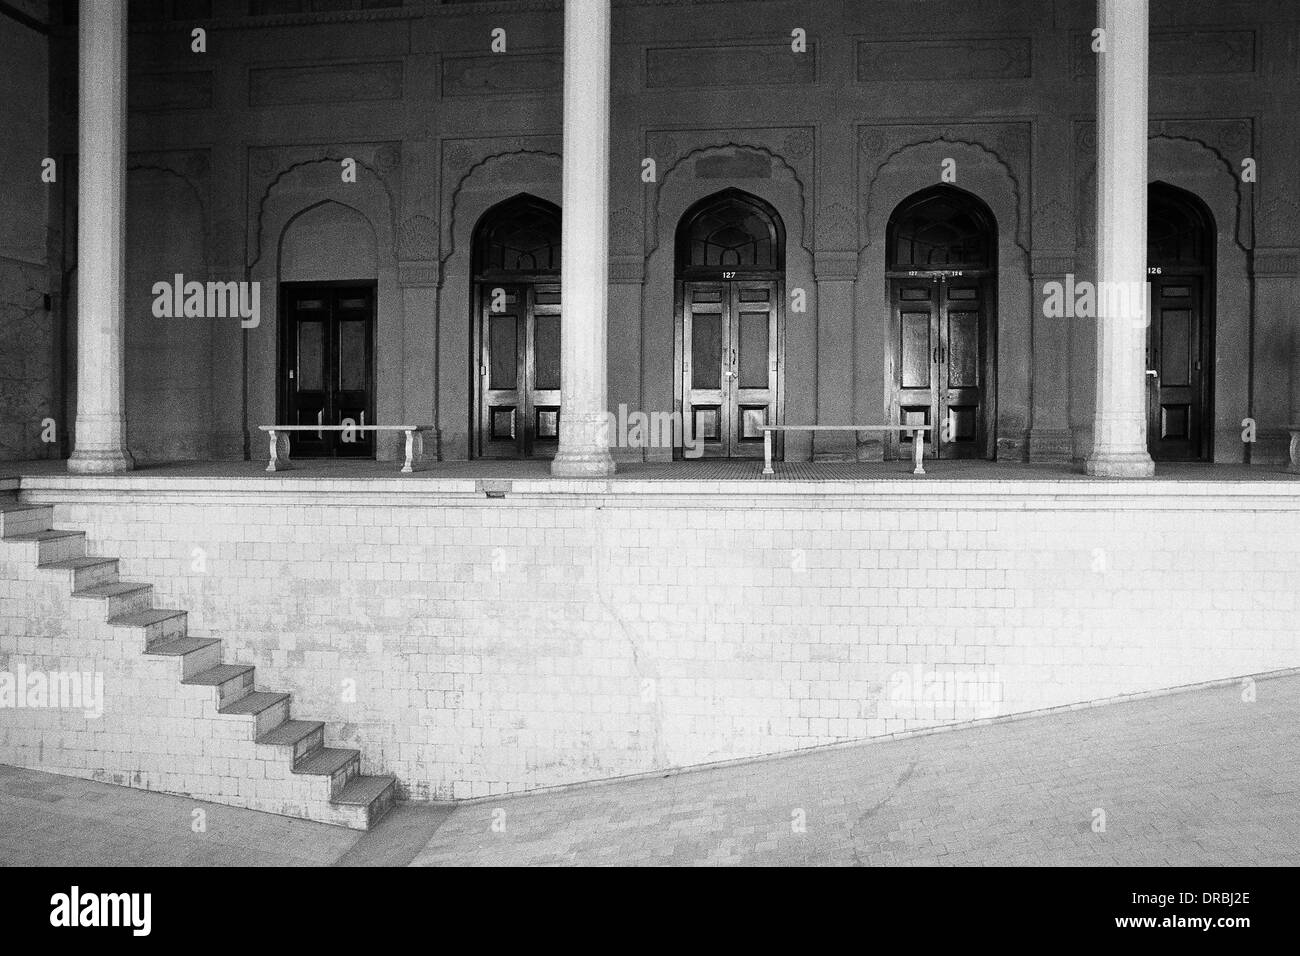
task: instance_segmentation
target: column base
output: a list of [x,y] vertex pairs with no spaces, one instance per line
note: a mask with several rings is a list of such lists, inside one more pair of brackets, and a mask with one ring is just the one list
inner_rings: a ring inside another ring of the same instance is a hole
[[128,471],[134,468],[133,457],[127,451],[105,452],[76,450],[67,462],[67,472],[78,474],[109,474]]
[[1154,462],[1146,451],[1119,452],[1106,452],[1098,453],[1094,451],[1085,463],[1085,471],[1089,476],[1116,478],[1146,478],[1153,477],[1155,472]]
[[551,463],[551,475],[557,477],[590,478],[608,477],[615,473],[615,464],[608,451],[597,451],[588,453],[559,452]]

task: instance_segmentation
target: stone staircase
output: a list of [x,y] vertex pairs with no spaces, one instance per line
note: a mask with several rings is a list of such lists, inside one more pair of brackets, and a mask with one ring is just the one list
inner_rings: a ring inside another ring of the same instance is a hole
[[[105,767],[90,776],[152,788],[364,830],[375,824],[396,802],[396,778],[360,774],[360,751],[326,746],[324,723],[291,717],[291,697],[286,693],[256,689],[254,666],[222,662],[222,641],[188,633],[186,611],[154,607],[152,585],[119,580],[117,559],[86,555],[85,533],[53,529],[53,506],[22,504],[12,493],[0,497],[0,548],[10,560],[30,561],[40,576],[55,575],[70,588],[70,632],[82,622],[107,638],[102,656],[143,655],[143,670],[133,671],[134,693],[167,697],[153,713],[169,715],[151,727],[148,712],[131,718],[128,735],[141,744],[148,738],[151,750],[168,750],[152,746],[154,734],[167,737],[174,713],[193,719],[184,726],[209,733],[222,769],[244,768],[252,778],[245,787],[218,780],[216,771],[205,773],[185,740],[175,740],[173,752],[190,755],[188,775]],[[74,655],[84,660],[99,648],[86,640]],[[169,691],[161,676],[175,680],[175,693]]]

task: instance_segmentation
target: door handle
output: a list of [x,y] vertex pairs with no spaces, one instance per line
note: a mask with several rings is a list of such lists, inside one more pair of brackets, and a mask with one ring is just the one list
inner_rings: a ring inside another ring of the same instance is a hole
[[365,427],[365,412],[363,409],[360,415],[360,426],[363,430]]
[[1146,369],[1146,375],[1155,378],[1159,379],[1159,371],[1155,369]]
[[323,409],[318,411],[317,420],[318,418],[318,440],[323,440],[323,430],[321,430],[321,426],[323,426]]

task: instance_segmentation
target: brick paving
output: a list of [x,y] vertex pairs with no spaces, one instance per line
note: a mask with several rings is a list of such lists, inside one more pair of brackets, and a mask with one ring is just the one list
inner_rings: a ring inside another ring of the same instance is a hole
[[1243,702],[1241,685],[1197,690],[931,735],[844,747],[766,761],[459,806],[414,861],[415,865],[643,864],[856,865],[1295,865],[1300,863],[1300,675],[1258,681],[1255,703]]
[[[770,760],[447,807],[415,804],[401,807],[369,834],[182,798],[0,766],[0,864],[9,865],[464,865],[645,864],[684,865],[969,865],[973,864],[1300,865],[1300,674],[1258,681],[1254,703],[1244,703],[1240,685],[1198,690],[918,737],[856,745]],[[207,812],[206,833],[191,831],[193,809]],[[1105,812],[1104,833],[1094,830],[1097,809]]]
[[[152,792],[0,765],[0,865],[43,866],[267,866],[328,865],[343,856],[362,836],[358,831]],[[194,832],[194,810],[204,811],[204,832]]]

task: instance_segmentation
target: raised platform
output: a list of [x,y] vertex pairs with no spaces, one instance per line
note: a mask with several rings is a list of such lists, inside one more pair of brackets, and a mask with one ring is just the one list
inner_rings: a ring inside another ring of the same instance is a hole
[[412,503],[445,496],[628,496],[819,497],[870,497],[878,503],[891,498],[922,508],[926,499],[1006,502],[1022,498],[1025,507],[1039,507],[1045,499],[1060,499],[1059,504],[1095,499],[1120,508],[1125,500],[1184,499],[1206,503],[1211,499],[1254,499],[1267,508],[1268,502],[1300,496],[1300,475],[1290,474],[1283,466],[1160,464],[1153,479],[1097,479],[1072,466],[972,461],[929,461],[925,476],[912,476],[910,461],[862,463],[776,463],[774,475],[763,476],[759,460],[704,460],[620,465],[614,477],[594,480],[551,477],[546,461],[433,462],[427,470],[408,475],[395,474],[389,462],[302,459],[291,472],[267,473],[259,461],[185,462],[145,467],[117,475],[71,475],[62,461],[23,462],[0,467],[0,490],[16,490],[32,502],[52,502],[102,493],[175,496],[196,501],[220,497],[302,496],[314,501],[362,495],[371,503]]
[[[552,479],[544,462],[449,463],[401,476],[386,462],[307,462],[290,473],[266,474],[258,461],[178,464],[110,476],[69,476],[58,461],[10,467],[6,486],[28,503],[54,504],[55,527],[86,532],[88,554],[119,558],[123,578],[151,583],[164,606],[186,609],[198,635],[221,638],[232,654],[326,725],[331,742],[366,754],[365,774],[394,774],[408,797],[473,797],[781,752],[1300,666],[1295,578],[1300,572],[1300,480],[1276,468],[1164,465],[1153,480],[1093,479],[1066,467],[937,461],[915,478],[908,462],[784,465],[764,479],[759,461],[636,464],[603,481]],[[20,588],[13,592],[0,656],[48,638]],[[63,658],[94,658],[60,634]]]

